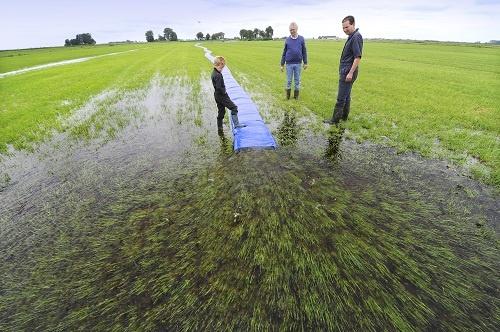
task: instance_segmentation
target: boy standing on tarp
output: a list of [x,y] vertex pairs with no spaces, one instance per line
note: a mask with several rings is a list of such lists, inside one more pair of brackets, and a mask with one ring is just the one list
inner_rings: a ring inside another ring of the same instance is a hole
[[214,67],[211,78],[215,90],[214,93],[214,97],[218,108],[217,125],[219,131],[222,130],[224,115],[225,117],[225,109],[226,107],[231,110],[231,118],[233,122],[235,129],[247,126],[239,123],[237,114],[238,110],[237,106],[235,105],[227,94],[222,73],[221,73],[225,65],[225,61],[224,57],[220,56],[216,56],[213,63]]

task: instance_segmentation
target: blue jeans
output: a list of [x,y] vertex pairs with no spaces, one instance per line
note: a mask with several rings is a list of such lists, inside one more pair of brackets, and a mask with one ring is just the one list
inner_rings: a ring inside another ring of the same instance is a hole
[[294,80],[295,91],[300,89],[301,64],[286,64],[286,70],[287,80],[286,89],[291,89],[292,77]]

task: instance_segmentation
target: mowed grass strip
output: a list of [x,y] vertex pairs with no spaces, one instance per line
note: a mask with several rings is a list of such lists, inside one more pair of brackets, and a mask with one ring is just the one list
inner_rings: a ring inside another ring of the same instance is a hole
[[[382,42],[365,41],[359,77],[353,88],[350,119],[345,125],[349,130],[351,138],[374,141],[395,147],[400,151],[416,151],[427,157],[448,159],[460,165],[466,165],[475,176],[487,183],[500,187],[500,95],[500,47],[479,47],[468,45]],[[287,108],[290,103],[284,100],[285,74],[280,72],[279,65],[284,41],[264,42],[212,42],[203,44],[217,54],[224,55],[235,76],[243,74],[253,88],[264,90],[278,107]],[[303,72],[300,106],[304,106],[322,118],[331,117],[337,91],[339,57],[343,47],[344,41],[319,41],[307,40],[309,68]]]
[[18,149],[29,148],[32,142],[45,138],[53,129],[62,129],[59,118],[66,116],[86,103],[90,98],[110,89],[133,89],[147,84],[154,74],[158,73],[167,76],[186,76],[198,81],[202,70],[209,70],[210,66],[204,57],[201,49],[194,47],[193,43],[173,43],[169,44],[154,44],[135,51],[112,56],[93,59],[85,62],[50,68],[7,77],[0,79],[0,152],[5,152],[8,144]]

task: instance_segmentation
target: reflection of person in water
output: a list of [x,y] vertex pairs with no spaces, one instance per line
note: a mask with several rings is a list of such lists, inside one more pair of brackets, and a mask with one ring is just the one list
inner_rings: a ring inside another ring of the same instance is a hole
[[328,140],[328,144],[325,151],[325,157],[333,161],[339,160],[341,156],[340,151],[340,147],[345,129],[343,128],[333,128],[329,132]]
[[229,140],[226,138],[222,129],[221,127],[218,131],[220,146],[220,155],[229,155],[233,152],[232,151]]
[[296,113],[286,111],[284,113],[284,117],[279,127],[278,127],[276,136],[278,140],[280,145],[283,146],[291,145],[295,144],[298,138],[298,132],[299,130],[297,124]]

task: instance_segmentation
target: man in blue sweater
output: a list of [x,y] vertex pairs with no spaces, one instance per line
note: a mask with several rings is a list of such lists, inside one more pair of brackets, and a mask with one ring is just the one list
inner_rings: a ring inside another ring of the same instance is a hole
[[290,100],[292,77],[294,80],[294,99],[298,99],[300,87],[301,66],[303,62],[304,71],[307,67],[307,52],[304,37],[298,35],[298,27],[296,23],[292,22],[289,27],[289,30],[291,35],[286,39],[281,60],[281,69],[282,73],[286,62],[286,72],[287,76],[286,89],[286,98]]

